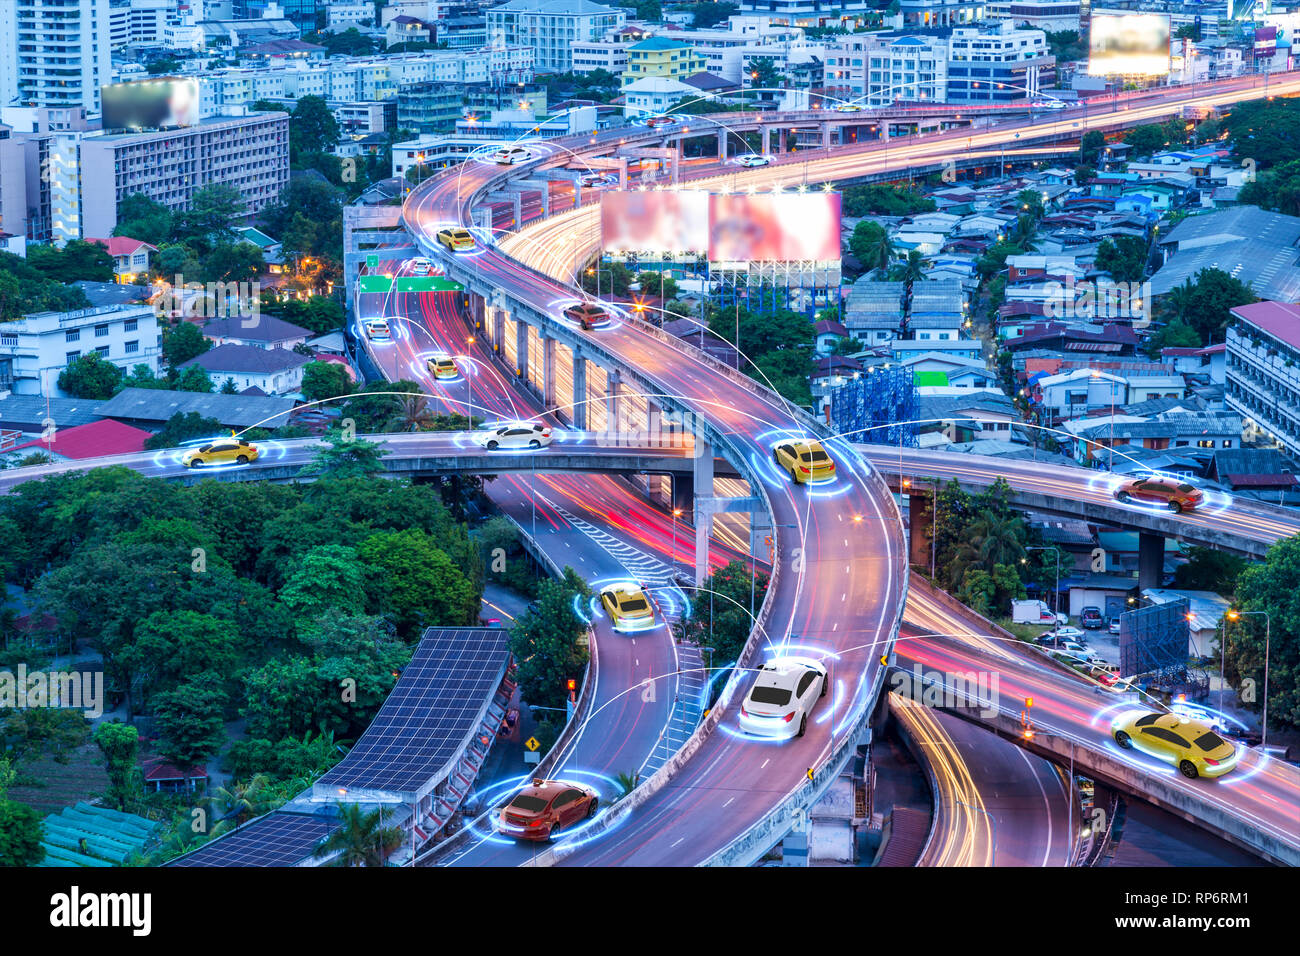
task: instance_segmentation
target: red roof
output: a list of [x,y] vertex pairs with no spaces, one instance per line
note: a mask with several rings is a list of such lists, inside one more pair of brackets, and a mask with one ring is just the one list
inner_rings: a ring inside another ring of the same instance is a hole
[[1288,344],[1300,347],[1300,304],[1268,301],[1259,302],[1235,307],[1230,310],[1237,317]]
[[143,241],[125,237],[116,237],[105,238],[87,238],[87,242],[97,243],[105,246],[111,256],[116,257],[133,255],[142,246],[151,251],[157,251],[157,247]]
[[173,765],[158,760],[146,766],[144,776],[146,780],[153,781],[185,780],[194,779],[207,779],[208,775],[205,769],[201,767],[178,768]]
[[57,429],[51,443],[42,438],[27,442],[10,450],[28,448],[46,450],[64,458],[80,460],[104,456],[138,452],[144,450],[144,441],[152,436],[150,432],[127,425],[112,419],[105,419],[87,424],[64,429]]

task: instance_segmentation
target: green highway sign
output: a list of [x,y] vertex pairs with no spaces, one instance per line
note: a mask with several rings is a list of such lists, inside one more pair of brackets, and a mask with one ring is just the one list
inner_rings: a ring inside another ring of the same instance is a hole
[[442,276],[404,277],[396,279],[396,292],[430,292],[453,291],[464,291],[464,285]]
[[370,254],[366,256],[366,268],[369,270],[374,270],[379,268],[379,258],[377,254]]
[[359,277],[358,281],[359,291],[362,293],[388,293],[392,288],[393,280],[385,275],[367,275]]

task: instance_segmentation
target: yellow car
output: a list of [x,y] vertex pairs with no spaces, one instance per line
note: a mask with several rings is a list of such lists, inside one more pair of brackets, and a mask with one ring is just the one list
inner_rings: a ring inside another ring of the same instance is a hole
[[452,252],[471,250],[475,248],[476,242],[473,236],[467,228],[461,227],[454,227],[441,230],[436,234],[437,241]]
[[1236,747],[1203,723],[1178,714],[1141,711],[1126,711],[1112,721],[1112,734],[1117,744],[1124,749],[1135,748],[1172,764],[1186,777],[1193,780],[1199,776],[1216,777],[1226,773],[1236,765],[1238,757]]
[[836,465],[819,442],[812,440],[790,440],[778,444],[773,451],[774,459],[778,467],[788,472],[795,483],[818,482],[833,479],[836,474]]
[[228,439],[218,439],[189,451],[182,456],[182,463],[189,468],[200,468],[210,464],[246,464],[257,459],[260,454],[258,447],[246,441],[232,437]]
[[600,595],[603,608],[609,613],[617,630],[640,630],[654,626],[654,616],[650,604],[643,591],[635,585],[617,585],[603,590]]
[[441,380],[458,378],[460,372],[454,360],[450,355],[440,353],[432,356],[426,360],[426,366],[429,372],[437,379]]

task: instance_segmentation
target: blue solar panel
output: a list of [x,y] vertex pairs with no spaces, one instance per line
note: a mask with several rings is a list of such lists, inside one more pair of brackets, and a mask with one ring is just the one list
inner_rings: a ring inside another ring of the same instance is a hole
[[496,628],[429,629],[378,714],[349,754],[316,782],[317,794],[328,788],[413,793],[425,788],[458,754],[504,674],[509,655],[506,631]]
[[167,864],[171,866],[293,866],[312,856],[315,846],[340,825],[335,816],[298,814],[275,811],[257,819],[241,828]]

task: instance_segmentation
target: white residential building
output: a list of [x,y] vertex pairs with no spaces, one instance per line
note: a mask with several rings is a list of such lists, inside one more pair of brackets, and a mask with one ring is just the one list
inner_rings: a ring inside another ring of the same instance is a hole
[[573,69],[573,43],[597,40],[626,24],[626,11],[585,0],[508,0],[506,4],[486,10],[486,26],[489,46],[527,45],[535,51],[537,68],[559,72],[567,72]]
[[739,0],[738,9],[741,14],[755,14],[767,17],[776,23],[797,26],[837,26],[850,24],[874,10],[876,5],[868,0],[845,0],[834,4],[826,3],[821,0]]
[[824,66],[824,85],[844,100],[861,100],[862,105],[883,106],[898,100],[942,100],[946,92],[949,50],[947,38],[935,36],[890,36],[867,34],[850,34],[827,39]]
[[3,0],[0,4],[0,106],[83,107],[89,112],[100,111],[100,87],[111,81],[111,37],[109,0]]
[[1250,437],[1274,441],[1291,456],[1300,455],[1300,305],[1271,301],[1263,301],[1231,309],[1235,322],[1229,327],[1226,337],[1227,348],[1225,397],[1227,405],[1245,418]]
[[73,361],[92,352],[98,352],[102,358],[128,371],[136,364],[146,364],[157,374],[161,352],[161,337],[154,309],[147,305],[116,305],[63,313],[55,312],[36,313],[0,325],[0,391],[11,390],[16,394],[63,396],[57,386],[58,375]]
[[1066,30],[1079,30],[1080,24],[1081,0],[990,0],[985,3],[987,20],[1005,20],[1017,26],[1025,25],[1051,32]]
[[359,28],[364,24],[373,24],[375,17],[375,4],[366,0],[332,0],[326,9],[327,13],[326,30],[333,33],[344,32],[352,28]]
[[628,117],[641,117],[662,113],[684,98],[694,98],[699,96],[699,89],[672,78],[655,76],[638,79],[623,89],[624,104],[624,115]]

